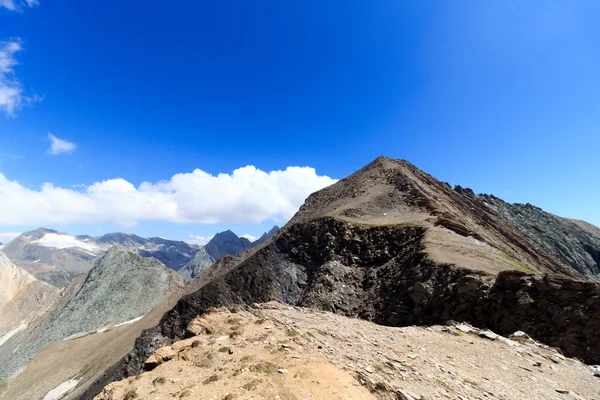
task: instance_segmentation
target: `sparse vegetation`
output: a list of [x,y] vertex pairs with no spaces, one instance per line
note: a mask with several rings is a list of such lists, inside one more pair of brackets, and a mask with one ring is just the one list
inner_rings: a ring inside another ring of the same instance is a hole
[[442,380],[438,378],[434,378],[436,383],[441,386],[447,389],[449,388],[448,384]]
[[236,329],[234,329],[233,332],[230,333],[230,338],[235,338],[235,337],[243,335],[244,331],[240,328]]
[[204,384],[207,384],[217,382],[220,378],[220,376],[216,374],[214,374],[212,375],[204,381]]
[[254,390],[256,389],[258,385],[263,381],[259,379],[253,379],[253,380],[249,382],[242,386],[245,389],[249,391]]
[[156,377],[152,382],[152,383],[155,387],[157,385],[161,385],[165,383],[166,383],[166,378],[162,377]]
[[133,390],[130,390],[124,395],[123,400],[132,400],[137,398],[138,396],[135,389],[131,389]]
[[271,362],[263,362],[249,367],[249,370],[255,372],[260,372],[270,374],[275,373],[279,367],[275,364]]
[[300,332],[292,328],[286,328],[286,335],[291,337],[295,337],[300,335]]

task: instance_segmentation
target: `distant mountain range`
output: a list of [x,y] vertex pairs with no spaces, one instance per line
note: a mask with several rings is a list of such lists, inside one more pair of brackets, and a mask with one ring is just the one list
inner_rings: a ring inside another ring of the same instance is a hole
[[97,237],[86,235],[73,236],[51,229],[41,228],[26,232],[1,247],[2,252],[15,264],[38,279],[59,287],[64,287],[75,277],[91,270],[94,265],[111,247],[116,245],[141,256],[154,258],[162,262],[166,267],[181,272],[186,279],[190,279],[202,269],[226,254],[233,255],[262,243],[275,233],[279,227],[275,227],[254,242],[239,237],[230,231],[219,233],[205,246],[192,245],[182,241],[169,240],[157,237],[145,238],[132,234],[120,233],[111,233]]
[[279,226],[275,226],[269,231],[264,233],[260,238],[251,243],[247,238],[239,237],[230,230],[216,234],[204,247],[197,252],[193,259],[177,271],[186,279],[191,279],[198,275],[199,272],[213,264],[217,260],[226,255],[235,255],[244,251],[262,244],[270,238],[279,230]]

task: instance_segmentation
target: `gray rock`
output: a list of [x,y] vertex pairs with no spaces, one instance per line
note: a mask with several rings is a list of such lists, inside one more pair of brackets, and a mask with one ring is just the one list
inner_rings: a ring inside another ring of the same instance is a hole
[[492,340],[495,340],[500,336],[489,330],[484,330],[479,333],[479,336],[482,337]]

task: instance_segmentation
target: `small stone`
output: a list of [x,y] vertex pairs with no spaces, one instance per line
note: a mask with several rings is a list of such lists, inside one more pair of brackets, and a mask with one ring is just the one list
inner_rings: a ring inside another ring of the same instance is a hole
[[216,337],[215,341],[220,341],[225,340],[229,337],[227,336],[221,336],[217,338]]
[[561,360],[565,361],[566,359],[566,357],[559,353],[555,353],[553,356]]
[[273,326],[272,325],[268,325],[263,328],[265,329],[273,329]]
[[458,324],[455,328],[464,333],[468,333],[474,330],[469,326],[465,324]]
[[371,374],[375,372],[374,371],[371,367],[367,366],[366,368],[365,366],[365,370],[369,373]]
[[278,369],[277,372],[281,374],[287,374],[288,372],[288,370],[286,369]]
[[402,400],[417,400],[421,398],[420,396],[416,396],[409,392],[405,390],[400,389],[398,390],[399,398]]
[[479,334],[480,337],[484,337],[491,340],[495,340],[500,336],[489,330],[484,330],[483,332],[482,330]]
[[559,389],[555,389],[556,392],[562,394],[569,394],[569,391],[567,390]]
[[531,341],[531,339],[525,332],[521,331],[517,331],[510,335],[509,338],[510,339],[514,341],[523,343]]
[[299,359],[302,357],[299,355],[292,355],[291,358],[295,359]]

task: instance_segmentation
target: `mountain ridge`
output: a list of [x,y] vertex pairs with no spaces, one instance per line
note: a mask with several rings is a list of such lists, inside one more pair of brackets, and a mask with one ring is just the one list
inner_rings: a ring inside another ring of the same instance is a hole
[[[108,371],[105,378],[91,387],[86,396],[97,393],[107,382],[138,373],[146,360],[157,348],[186,337],[186,328],[195,317],[217,307],[273,301],[361,318],[385,325],[396,326],[442,324],[450,320],[461,320],[505,334],[520,330],[545,343],[562,349],[569,356],[581,358],[591,363],[600,363],[600,314],[594,312],[600,305],[600,284],[584,280],[581,267],[575,270],[562,259],[551,255],[508,219],[503,217],[469,189],[449,186],[407,162],[380,157],[355,173],[309,196],[296,214],[271,240],[249,252],[223,257],[187,284],[191,289],[164,317],[158,326],[144,332],[131,353]],[[561,307],[556,307],[556,298],[561,299]]]

